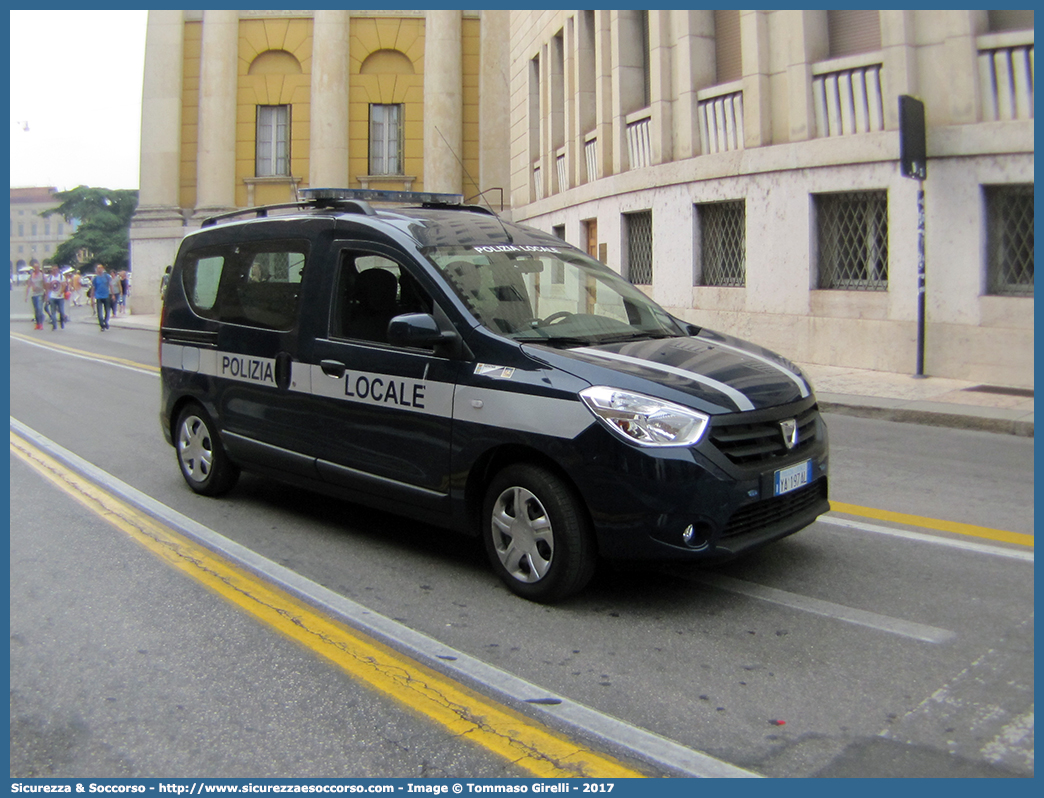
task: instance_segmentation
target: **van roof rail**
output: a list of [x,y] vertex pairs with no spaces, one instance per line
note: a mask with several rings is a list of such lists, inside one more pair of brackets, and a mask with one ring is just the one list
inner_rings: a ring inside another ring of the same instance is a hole
[[335,188],[307,188],[299,190],[301,199],[295,202],[243,208],[205,218],[200,227],[208,227],[241,216],[267,217],[270,211],[292,209],[301,210],[321,208],[335,209],[342,212],[375,216],[376,212],[369,203],[419,204],[424,207],[452,209],[495,215],[493,211],[481,206],[463,204],[463,194],[363,189]]

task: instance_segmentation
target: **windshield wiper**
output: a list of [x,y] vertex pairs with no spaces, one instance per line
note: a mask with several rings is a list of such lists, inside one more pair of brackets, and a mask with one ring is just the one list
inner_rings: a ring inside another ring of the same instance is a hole
[[539,344],[554,347],[575,347],[590,346],[596,343],[590,339],[586,338],[562,336],[549,336],[547,337],[536,337],[514,338],[515,341],[521,344]]
[[597,344],[612,343],[616,343],[643,340],[671,338],[678,337],[676,334],[665,332],[634,332],[624,334],[599,337],[596,342]]

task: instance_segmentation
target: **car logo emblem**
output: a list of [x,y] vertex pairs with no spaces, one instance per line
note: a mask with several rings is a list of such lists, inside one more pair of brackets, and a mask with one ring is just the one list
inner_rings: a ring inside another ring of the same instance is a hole
[[785,446],[789,450],[793,449],[798,444],[798,427],[795,419],[790,419],[779,422],[781,429]]

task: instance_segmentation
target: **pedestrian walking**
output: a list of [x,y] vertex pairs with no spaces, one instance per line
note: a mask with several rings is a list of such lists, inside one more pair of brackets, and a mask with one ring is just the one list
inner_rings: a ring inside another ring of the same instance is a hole
[[26,301],[32,301],[35,324],[35,329],[39,330],[43,329],[44,304],[46,297],[46,277],[42,271],[38,260],[32,259],[30,263],[31,271],[29,275],[26,287]]
[[129,303],[130,281],[129,273],[125,270],[121,270],[119,273],[119,277],[121,290],[120,299],[121,312],[125,314]]
[[97,263],[95,273],[92,279],[91,292],[93,296],[100,328],[103,331],[108,330],[111,306],[110,301],[112,296],[111,292],[112,278],[101,263]]
[[67,300],[71,302],[71,307],[79,307],[81,303],[82,290],[81,279],[81,274],[74,269],[68,273],[67,278],[68,285]]
[[110,289],[110,301],[113,316],[117,315],[120,311],[123,297],[122,286],[119,275],[116,271],[111,274]]
[[55,331],[60,323],[63,330],[67,319],[65,312],[65,301],[67,289],[67,283],[58,266],[51,266],[51,271],[47,278],[47,299],[52,327]]

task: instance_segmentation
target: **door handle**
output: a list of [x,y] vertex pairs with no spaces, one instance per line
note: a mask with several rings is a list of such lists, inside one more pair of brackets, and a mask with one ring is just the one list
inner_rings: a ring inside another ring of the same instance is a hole
[[280,352],[276,354],[275,363],[275,379],[277,387],[283,390],[288,389],[290,384],[292,361],[292,356],[287,352]]
[[345,364],[335,360],[322,360],[320,364],[322,371],[327,375],[333,378],[338,379],[342,378],[345,374],[346,368]]

